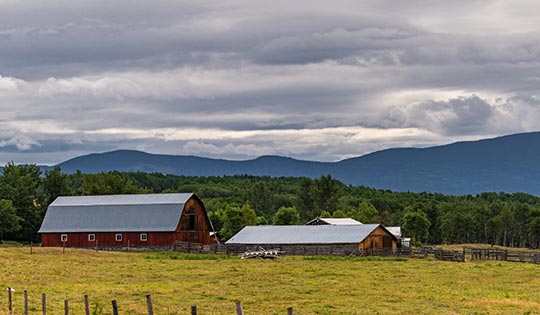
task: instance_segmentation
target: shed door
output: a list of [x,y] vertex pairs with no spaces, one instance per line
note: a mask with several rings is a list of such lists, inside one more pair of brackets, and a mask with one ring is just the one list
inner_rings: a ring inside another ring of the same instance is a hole
[[394,247],[392,245],[392,237],[388,236],[383,236],[383,248],[390,248]]

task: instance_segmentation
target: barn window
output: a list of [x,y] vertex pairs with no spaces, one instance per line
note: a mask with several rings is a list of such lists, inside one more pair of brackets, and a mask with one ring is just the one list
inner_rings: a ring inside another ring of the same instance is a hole
[[68,235],[66,234],[61,234],[61,241],[63,242],[67,242],[68,238]]
[[122,234],[116,234],[116,241],[122,241]]
[[140,241],[147,241],[147,234],[145,233],[141,233],[140,236]]
[[95,241],[95,234],[88,234],[88,241]]

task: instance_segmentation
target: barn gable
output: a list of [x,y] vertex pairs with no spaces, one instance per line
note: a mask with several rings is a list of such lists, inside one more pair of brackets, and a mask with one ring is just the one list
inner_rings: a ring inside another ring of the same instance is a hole
[[362,224],[362,223],[358,221],[351,218],[316,218],[306,223],[306,225],[358,225]]

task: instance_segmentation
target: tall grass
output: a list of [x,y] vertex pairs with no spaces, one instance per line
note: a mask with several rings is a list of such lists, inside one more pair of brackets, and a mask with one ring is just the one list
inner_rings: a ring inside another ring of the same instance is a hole
[[397,258],[359,258],[324,256],[303,257],[299,256],[285,256],[273,261],[256,259],[244,260],[234,257],[168,252],[114,252],[67,249],[64,255],[59,248],[35,248],[31,256],[28,248],[0,248],[0,315],[7,314],[7,286],[15,288],[14,297],[15,314],[22,314],[22,293],[28,289],[31,314],[40,314],[41,293],[47,293],[48,314],[62,314],[64,298],[70,300],[71,314],[84,314],[83,295],[89,294],[92,314],[111,314],[111,300],[116,298],[121,314],[146,314],[146,294],[152,294],[155,314],[188,314],[191,305],[197,305],[200,314],[235,314],[235,301],[242,300],[246,314],[285,314],[288,307],[294,307],[296,314],[540,314],[540,265],[499,262],[472,262],[462,263]]

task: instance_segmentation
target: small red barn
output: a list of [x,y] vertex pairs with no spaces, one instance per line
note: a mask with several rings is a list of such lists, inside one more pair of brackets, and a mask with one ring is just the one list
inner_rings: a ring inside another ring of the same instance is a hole
[[185,242],[205,244],[210,244],[212,228],[202,201],[193,193],[175,193],[173,194],[146,194],[124,195],[82,196],[58,197],[48,208],[39,232],[44,246],[91,247],[173,247],[176,242]]

